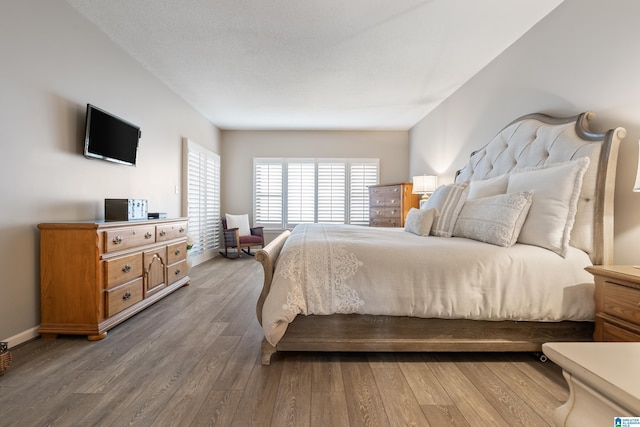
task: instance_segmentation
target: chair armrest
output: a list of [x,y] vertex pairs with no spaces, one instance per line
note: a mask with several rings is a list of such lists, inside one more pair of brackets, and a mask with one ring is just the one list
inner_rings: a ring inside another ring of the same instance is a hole
[[230,247],[237,247],[238,243],[238,228],[230,228],[228,229],[223,229],[224,240],[225,242],[225,246]]
[[251,235],[259,236],[263,237],[263,231],[264,227],[262,226],[258,226],[260,227],[251,227],[250,229]]

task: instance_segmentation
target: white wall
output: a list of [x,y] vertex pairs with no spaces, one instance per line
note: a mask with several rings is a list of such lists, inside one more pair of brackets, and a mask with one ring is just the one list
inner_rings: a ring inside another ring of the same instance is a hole
[[635,177],[640,133],[640,58],[638,54],[640,2],[633,0],[566,0],[561,5],[413,128],[410,132],[410,173],[436,172],[452,182],[454,171],[464,165],[471,151],[480,148],[511,120],[531,112],[543,112],[554,115],[571,116],[587,110],[597,113],[592,131],[602,132],[612,127],[623,126],[629,131],[620,148],[615,201],[615,263],[640,264],[640,193],[631,192]]
[[[3,3],[0,19],[0,142],[3,158],[0,174],[0,272],[0,340],[10,340],[10,345],[29,337],[40,322],[38,222],[103,219],[104,198],[146,198],[151,211],[163,211],[174,217],[181,214],[181,195],[174,192],[175,185],[181,187],[181,137],[188,137],[216,152],[220,153],[219,130],[149,73],[63,0],[22,0]],[[137,168],[84,158],[82,152],[85,108],[89,102],[139,125],[142,131]]]
[[380,158],[380,183],[389,183],[410,182],[409,167],[409,147],[407,131],[254,131],[222,130],[222,153],[221,188],[222,198],[221,213],[253,213],[253,157],[291,157],[324,158],[338,157],[351,158]]

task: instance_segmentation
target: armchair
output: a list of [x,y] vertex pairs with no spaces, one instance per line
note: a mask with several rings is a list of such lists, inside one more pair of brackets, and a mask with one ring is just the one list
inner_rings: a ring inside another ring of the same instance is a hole
[[249,227],[248,215],[228,215],[221,218],[223,230],[224,242],[224,251],[220,250],[220,254],[228,258],[228,248],[235,248],[237,254],[235,258],[240,257],[242,251],[249,255],[254,256],[251,252],[251,247],[259,246],[260,248],[264,247],[264,242],[263,227]]

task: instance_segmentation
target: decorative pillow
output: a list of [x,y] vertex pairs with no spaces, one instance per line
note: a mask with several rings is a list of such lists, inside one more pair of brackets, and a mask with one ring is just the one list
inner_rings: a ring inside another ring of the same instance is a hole
[[495,177],[482,180],[472,180],[469,184],[469,188],[468,199],[472,199],[497,195],[506,193],[509,179],[509,174],[505,174]]
[[244,236],[251,235],[248,214],[241,214],[237,215],[229,214],[225,214],[226,219],[227,223],[227,228],[231,229],[232,228],[238,228],[239,236]]
[[524,191],[526,192],[511,193],[472,199],[466,201],[458,217],[454,230],[453,236],[468,238],[504,247],[510,247],[516,242],[531,206],[533,191]]
[[430,234],[441,237],[451,237],[452,235],[456,220],[462,208],[467,197],[468,189],[468,182],[463,182],[440,186],[421,207],[421,209],[437,209],[440,215],[435,219]]
[[405,220],[405,231],[421,236],[429,236],[433,222],[438,215],[437,209],[423,209],[411,208]]
[[584,174],[589,165],[589,158],[585,157],[546,168],[520,172],[510,175],[507,193],[534,190],[530,211],[518,238],[518,242],[543,247],[565,257],[569,243],[571,230],[574,222]]

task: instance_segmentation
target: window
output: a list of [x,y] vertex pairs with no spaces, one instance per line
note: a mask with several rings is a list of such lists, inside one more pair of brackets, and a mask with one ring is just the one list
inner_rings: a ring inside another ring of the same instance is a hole
[[369,221],[369,199],[368,186],[378,184],[379,159],[301,159],[279,158],[254,158],[254,216],[256,224],[270,228],[287,228],[304,222],[361,224],[366,226]]
[[220,216],[220,156],[188,139],[183,139],[184,160],[186,173],[186,189],[183,193],[183,200],[188,221],[188,231],[194,240],[194,246],[189,252],[189,257],[193,260],[195,265],[213,257],[218,249],[221,229]]

